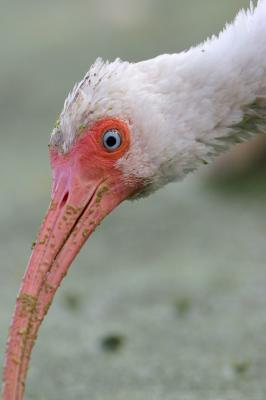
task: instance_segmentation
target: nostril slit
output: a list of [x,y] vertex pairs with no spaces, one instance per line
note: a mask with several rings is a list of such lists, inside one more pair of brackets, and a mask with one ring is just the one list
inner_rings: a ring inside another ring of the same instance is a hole
[[60,207],[61,208],[63,208],[67,201],[69,196],[69,192],[66,192],[61,202]]

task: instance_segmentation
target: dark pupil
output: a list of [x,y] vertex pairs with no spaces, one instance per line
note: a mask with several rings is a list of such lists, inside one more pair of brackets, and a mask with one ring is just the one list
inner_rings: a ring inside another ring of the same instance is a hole
[[114,136],[110,136],[106,139],[106,143],[108,147],[112,147],[116,145],[117,140]]

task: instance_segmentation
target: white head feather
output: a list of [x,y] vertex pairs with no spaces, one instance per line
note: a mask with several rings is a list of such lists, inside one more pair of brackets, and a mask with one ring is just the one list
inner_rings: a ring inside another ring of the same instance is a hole
[[130,175],[146,179],[148,183],[148,193],[170,181],[183,178],[187,173],[208,162],[214,156],[227,148],[230,143],[238,142],[250,135],[266,131],[266,0],[260,0],[255,9],[251,3],[250,10],[239,12],[234,22],[226,27],[220,34],[185,52],[170,55],[166,54],[140,63],[123,62],[118,59],[111,63],[105,63],[98,59],[79,84],[77,84],[67,98],[58,123],[52,134],[51,143],[58,146],[60,152],[68,152],[75,140],[81,133],[83,127],[92,124],[99,119],[107,117],[120,118],[128,123],[132,136],[132,142],[128,154],[117,162],[125,176]]

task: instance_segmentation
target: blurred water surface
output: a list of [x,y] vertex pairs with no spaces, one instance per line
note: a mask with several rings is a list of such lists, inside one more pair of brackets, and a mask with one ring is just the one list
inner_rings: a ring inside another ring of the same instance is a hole
[[[243,190],[236,190],[234,194],[215,189],[199,173],[182,183],[171,185],[150,198],[136,202],[126,202],[104,221],[79,255],[61,288],[43,326],[32,358],[26,398],[37,400],[53,399],[140,400],[154,399],[177,400],[251,400],[263,400],[266,395],[265,370],[266,322],[265,231],[265,190],[253,190],[252,182]],[[29,256],[31,244],[49,200],[50,174],[47,152],[49,135],[68,92],[98,56],[111,60],[117,57],[135,62],[162,53],[179,51],[220,30],[226,21],[230,21],[239,7],[247,6],[248,1],[179,0],[45,1],[1,1],[0,28],[0,51],[1,57],[0,80],[0,132],[1,142],[0,273],[1,280],[0,301],[0,346],[2,355],[17,290]],[[111,334],[120,345],[110,350],[100,344],[107,341]]]

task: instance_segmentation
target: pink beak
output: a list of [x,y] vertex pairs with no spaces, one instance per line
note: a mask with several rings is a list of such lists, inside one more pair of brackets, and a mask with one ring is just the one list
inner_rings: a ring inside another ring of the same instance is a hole
[[55,293],[74,258],[84,243],[102,219],[123,200],[129,195],[130,191],[123,186],[117,175],[104,180],[92,177],[88,180],[82,180],[78,174],[72,173],[71,168],[61,167],[55,174],[53,183],[52,200],[42,225],[24,277],[17,301],[9,336],[4,373],[3,400],[22,400],[30,356],[41,323],[50,306]]

